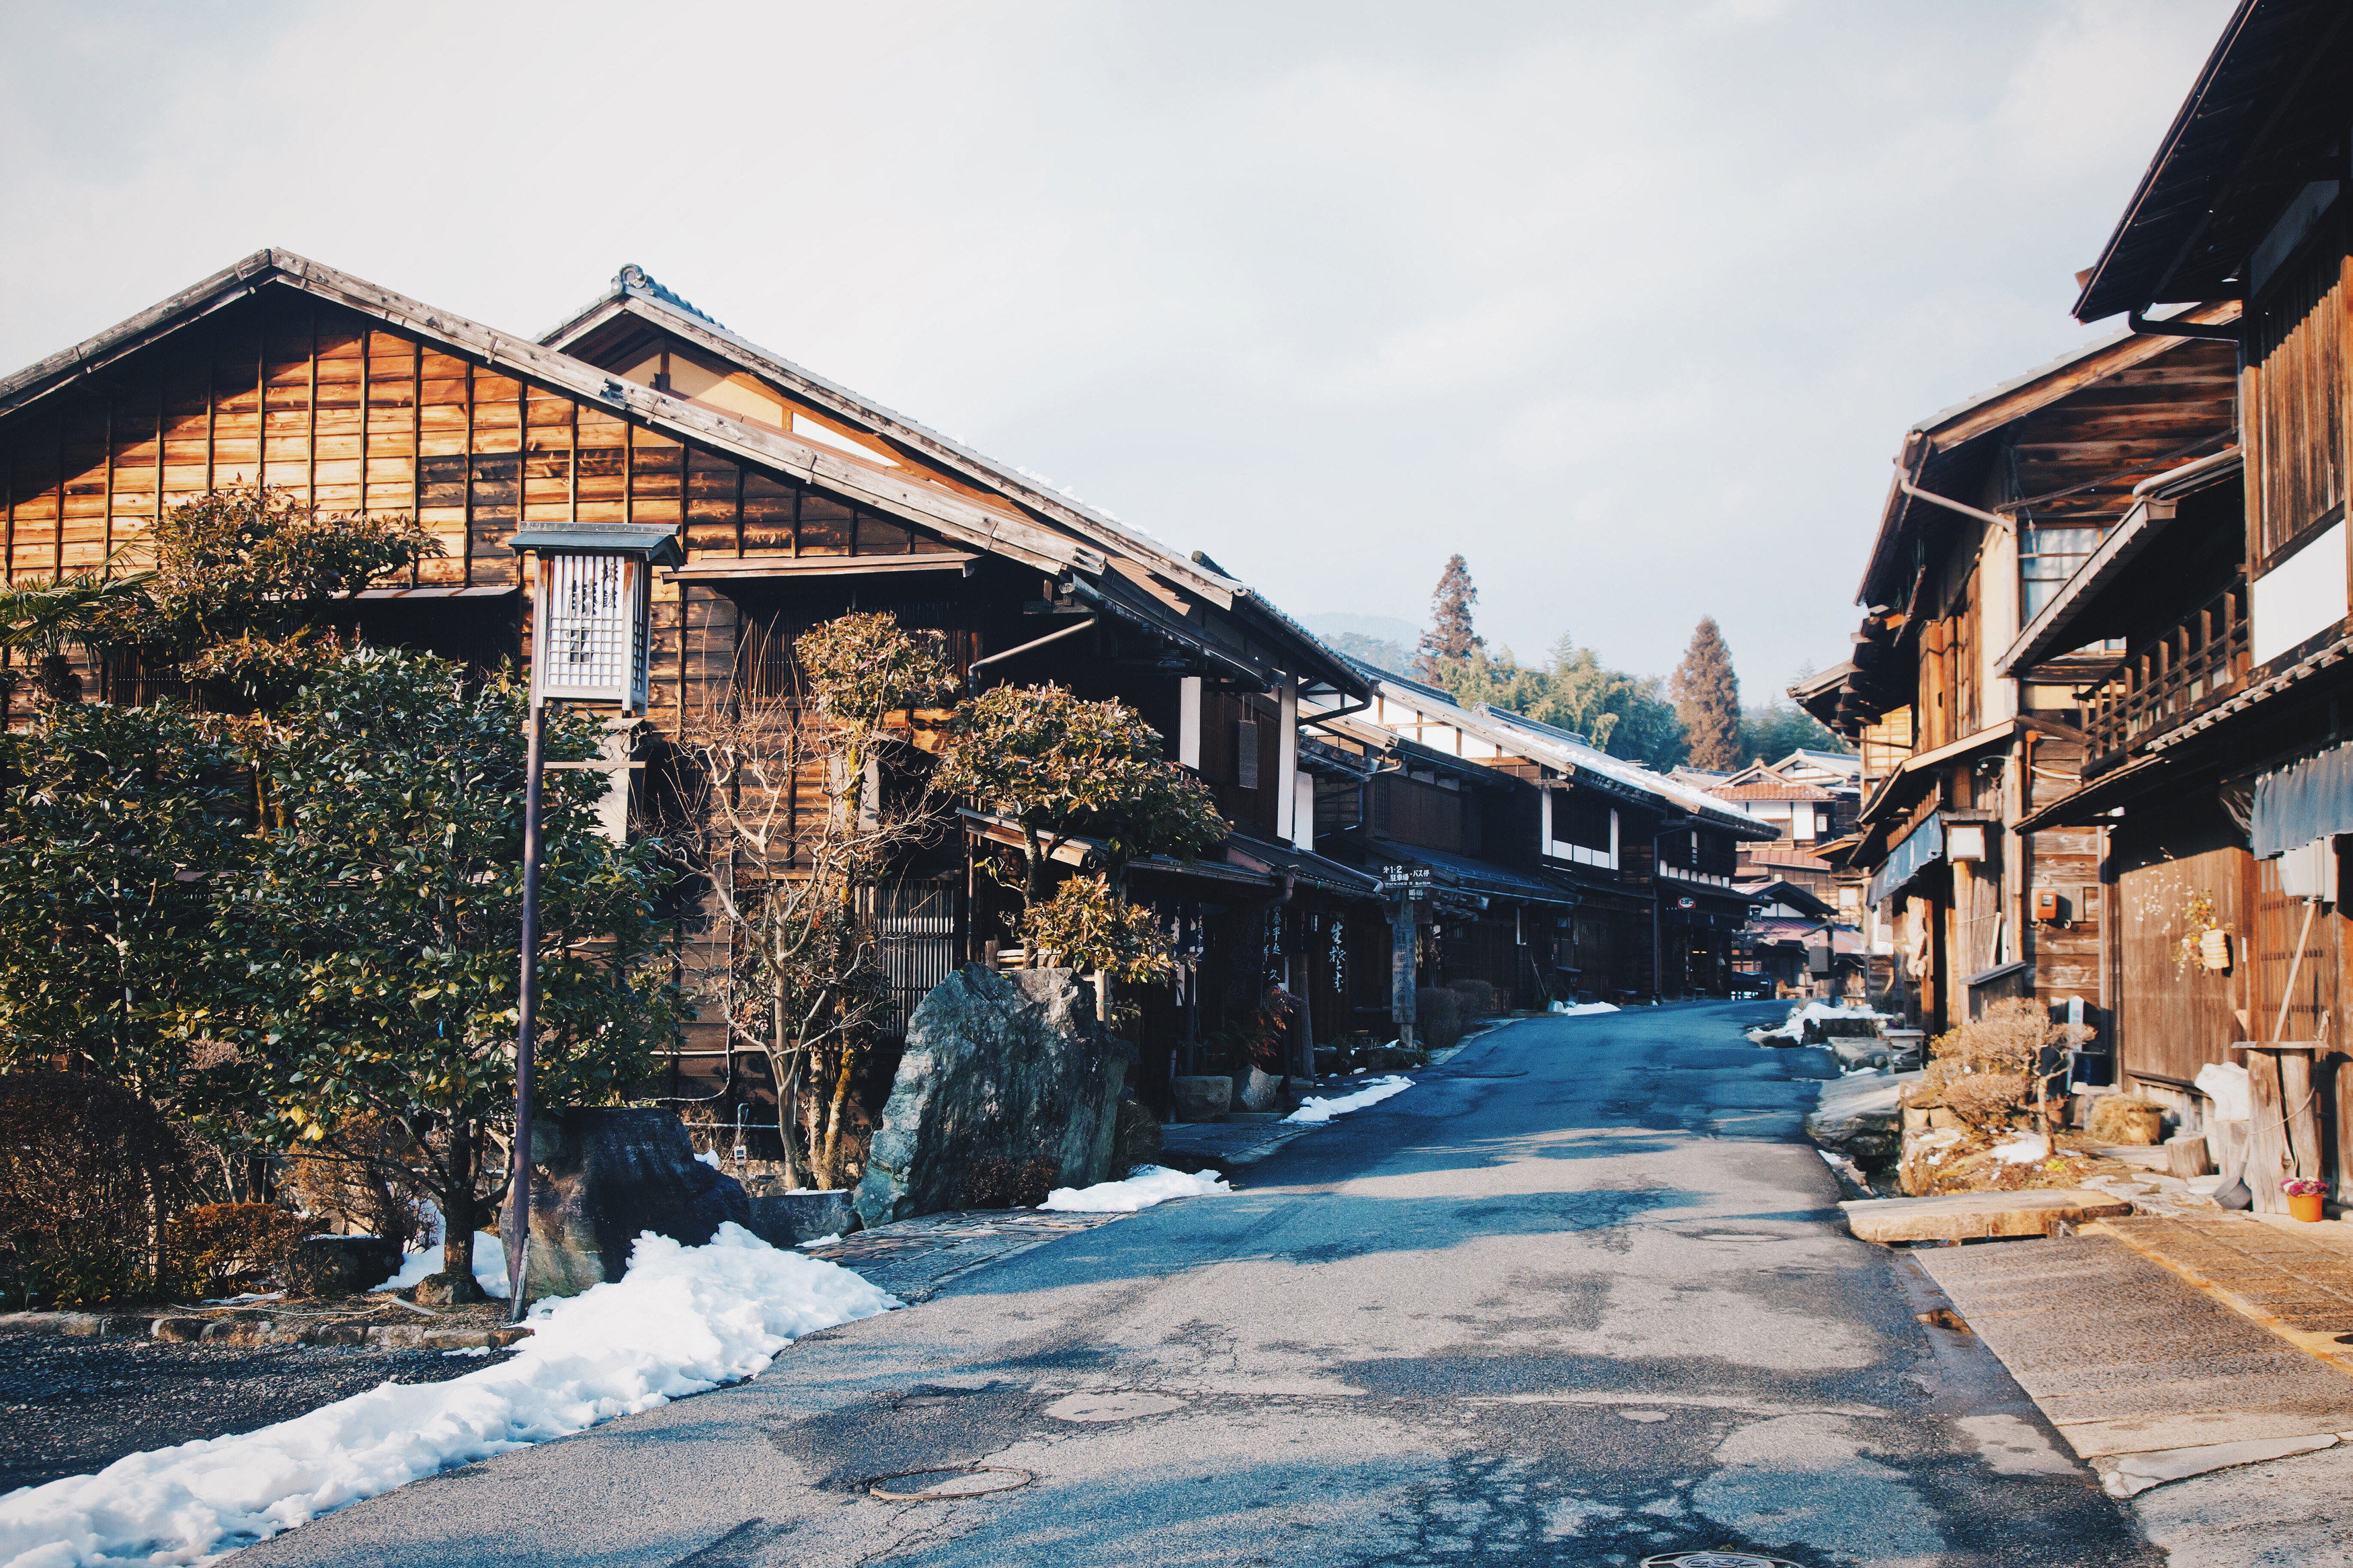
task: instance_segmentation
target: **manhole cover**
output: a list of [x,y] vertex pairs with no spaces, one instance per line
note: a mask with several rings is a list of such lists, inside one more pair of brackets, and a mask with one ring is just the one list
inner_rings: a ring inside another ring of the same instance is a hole
[[907,1471],[877,1478],[869,1482],[870,1492],[880,1500],[925,1502],[955,1500],[1013,1489],[1034,1480],[1033,1472],[1008,1467],[976,1465],[942,1467]]
[[1736,1552],[1697,1551],[1648,1557],[1642,1560],[1641,1568],[1800,1568],[1798,1564],[1783,1560]]

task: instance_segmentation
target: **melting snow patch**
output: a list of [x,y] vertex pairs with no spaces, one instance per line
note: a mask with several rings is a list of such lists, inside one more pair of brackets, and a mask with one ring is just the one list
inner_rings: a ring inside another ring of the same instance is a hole
[[1868,1007],[1831,1006],[1820,1002],[1810,1002],[1793,1009],[1782,1026],[1774,1029],[1758,1029],[1748,1031],[1751,1040],[1780,1037],[1794,1041],[1801,1040],[1806,1023],[1813,1020],[1834,1019],[1890,1019],[1894,1015],[1879,1013]]
[[1577,1016],[1616,1013],[1621,1010],[1614,1005],[1597,1002],[1573,1005],[1561,1002],[1554,1002],[1548,1009],[1553,1016]]
[[1362,1089],[1335,1099],[1310,1096],[1285,1121],[1291,1123],[1318,1124],[1327,1122],[1338,1116],[1377,1102],[1410,1088],[1413,1080],[1401,1075],[1389,1075],[1374,1080]]
[[1990,1152],[2000,1161],[2010,1163],[2029,1163],[2050,1157],[2052,1149],[2049,1140],[2042,1134],[2028,1133],[1992,1149]]
[[[412,1288],[441,1269],[443,1218],[437,1206],[429,1205],[427,1229],[415,1249],[405,1253],[400,1269],[386,1281],[369,1289],[373,1291],[390,1291]],[[498,1299],[507,1299],[509,1291],[502,1240],[494,1234],[478,1233],[473,1239],[472,1262],[476,1280],[486,1294]]]
[[758,1374],[794,1338],[901,1305],[849,1270],[767,1245],[732,1222],[707,1246],[692,1248],[647,1232],[636,1243],[628,1274],[575,1297],[535,1304],[528,1319],[536,1331],[509,1357],[446,1383],[382,1385],[261,1430],[130,1456],[92,1475],[68,1478],[0,1497],[0,1561],[16,1568],[79,1568],[104,1564],[188,1564],[300,1525],[317,1516],[436,1473]]
[[1124,1180],[1101,1183],[1084,1189],[1055,1188],[1039,1206],[1043,1210],[1073,1213],[1134,1212],[1173,1198],[1230,1194],[1233,1190],[1214,1170],[1190,1173],[1155,1165],[1140,1166]]

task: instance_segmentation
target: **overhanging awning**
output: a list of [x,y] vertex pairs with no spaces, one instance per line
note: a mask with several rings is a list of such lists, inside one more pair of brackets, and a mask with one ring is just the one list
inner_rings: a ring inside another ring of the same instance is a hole
[[1945,837],[1941,816],[1930,816],[1896,846],[1868,885],[1865,902],[1874,907],[1945,855]]
[[2258,777],[2253,786],[2251,831],[2253,853],[2259,858],[2274,858],[2317,839],[2353,832],[2353,745],[2342,745]]
[[2165,755],[2145,756],[2099,776],[2096,780],[2023,817],[2016,826],[2016,832],[2030,833],[2054,826],[2084,826],[2094,825],[2117,806],[2142,795],[2158,782],[2155,774],[2171,771],[2171,759]]

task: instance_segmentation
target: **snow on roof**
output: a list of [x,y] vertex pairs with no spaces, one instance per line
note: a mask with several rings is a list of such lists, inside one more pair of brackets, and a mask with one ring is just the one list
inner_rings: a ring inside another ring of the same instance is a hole
[[1361,660],[1349,658],[1347,662],[1377,689],[1385,688],[1429,709],[1442,712],[1450,723],[1491,741],[1500,740],[1498,726],[1511,732],[1513,745],[1523,754],[1569,772],[1581,769],[1694,812],[1775,832],[1778,830],[1733,804],[1716,798],[1630,760],[1609,756],[1579,734],[1487,703],[1468,710],[1441,689],[1396,675]]

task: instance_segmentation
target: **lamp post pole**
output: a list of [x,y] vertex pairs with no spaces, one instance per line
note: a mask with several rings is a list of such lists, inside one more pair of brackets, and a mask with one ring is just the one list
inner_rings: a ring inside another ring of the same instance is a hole
[[651,571],[655,566],[683,564],[681,546],[665,526],[575,524],[520,530],[508,542],[516,552],[532,552],[533,586],[515,1070],[515,1113],[504,1234],[512,1316],[519,1321],[525,1312],[531,1219],[539,927],[543,851],[542,820],[546,703],[556,699],[617,707],[626,719],[645,712],[649,697]]
[[545,712],[543,700],[534,693],[531,701],[527,746],[515,1082],[516,1096],[514,1131],[511,1145],[506,1260],[512,1321],[520,1321],[527,1307],[524,1286],[530,1231],[536,994],[536,953],[538,940],[538,901],[542,856],[541,827]]

